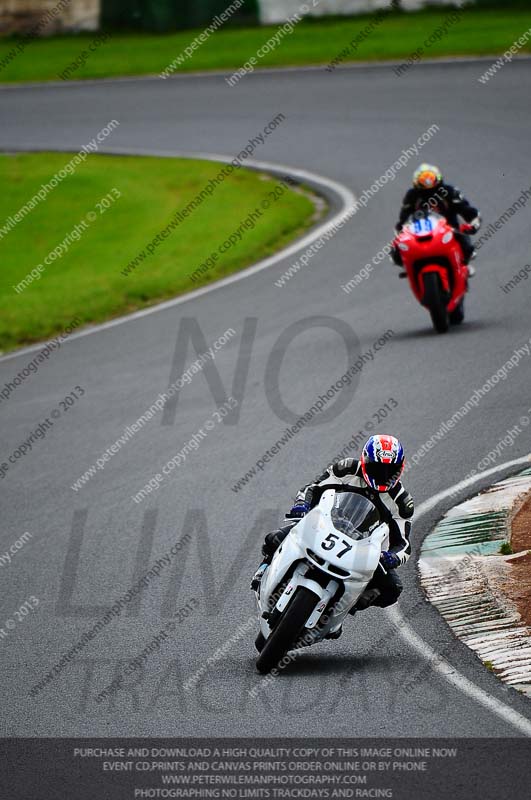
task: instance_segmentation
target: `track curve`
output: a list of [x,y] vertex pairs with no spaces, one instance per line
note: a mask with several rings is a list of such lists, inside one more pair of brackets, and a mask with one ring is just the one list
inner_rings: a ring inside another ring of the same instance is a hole
[[[3,425],[2,453],[11,453],[76,383],[87,389],[83,401],[7,474],[0,487],[8,494],[0,551],[28,529],[34,537],[3,572],[2,620],[30,595],[40,598],[40,608],[5,640],[2,699],[7,735],[291,735],[501,736],[518,734],[510,723],[453,688],[396,634],[392,620],[374,610],[361,615],[337,643],[312,649],[275,683],[253,698],[247,691],[258,683],[253,664],[252,631],[245,632],[189,693],[181,686],[254,612],[247,586],[265,525],[273,525],[299,485],[313,476],[392,396],[398,405],[385,421],[413,454],[529,337],[528,285],[507,294],[500,289],[525,263],[528,250],[528,211],[516,213],[482,250],[464,325],[444,338],[432,335],[427,316],[385,262],[348,296],[340,289],[387,241],[415,159],[281,289],[274,285],[293,259],[188,301],[69,342],[0,407]],[[359,195],[434,123],[441,129],[419,158],[439,162],[480,206],[487,224],[500,216],[530,183],[521,174],[528,155],[530,64],[514,62],[485,87],[477,83],[480,66],[469,64],[422,65],[400,80],[389,67],[257,73],[230,90],[219,76],[12,89],[0,93],[5,121],[0,136],[1,150],[77,149],[114,117],[121,122],[109,146],[113,149],[236,153],[280,110],[288,119],[260,150],[259,159],[323,174]],[[243,330],[248,368],[238,424],[219,424],[172,479],[139,506],[130,498],[181,447],[218,406],[202,374],[182,390],[174,419],[152,421],[77,494],[69,487],[170,382],[178,328],[185,318],[196,319],[209,344],[231,326],[239,334],[217,354],[215,365],[229,394]],[[530,360],[524,360],[407,475],[416,500],[423,502],[465,476],[528,408]],[[249,486],[234,494],[232,486],[282,434],[286,424],[264,379],[272,350],[277,361],[283,403],[300,414],[346,370],[349,359],[337,332],[323,327],[323,317],[352,327],[365,353],[387,329],[394,335],[364,368],[348,408],[326,424],[305,428]],[[452,635],[434,610],[421,605],[413,558],[403,572],[406,587],[400,611],[417,634],[479,688],[531,720],[529,702],[502,687]],[[189,529],[193,540],[185,555],[142,594],[141,602],[108,625],[36,699],[28,697],[29,689],[132,583],[136,559],[146,569]],[[138,655],[168,620],[162,615],[183,607],[193,596],[201,606],[146,663],[127,691],[99,705],[94,697],[110,683],[121,660]],[[280,366],[275,341],[291,324],[309,317],[308,329],[293,340]],[[413,536],[416,546],[450,501],[442,500],[425,515]],[[0,362],[0,386],[26,365],[27,355]],[[530,451],[523,436],[510,452],[516,458]],[[407,693],[403,686],[416,674],[419,678]]]

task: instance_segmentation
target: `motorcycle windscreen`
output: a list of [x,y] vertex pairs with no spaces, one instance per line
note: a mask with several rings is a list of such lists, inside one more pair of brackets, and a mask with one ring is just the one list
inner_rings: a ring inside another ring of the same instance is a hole
[[334,499],[331,516],[335,529],[355,540],[368,538],[375,529],[381,522],[379,513],[375,506],[365,497],[359,494],[341,492],[337,492]]
[[408,219],[407,226],[411,233],[422,236],[431,234],[436,227],[438,223],[443,217],[439,214],[435,212],[426,213],[422,212],[414,214]]

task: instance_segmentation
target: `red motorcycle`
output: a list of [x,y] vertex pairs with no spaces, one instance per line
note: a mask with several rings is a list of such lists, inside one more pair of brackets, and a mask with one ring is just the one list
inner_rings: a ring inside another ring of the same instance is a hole
[[[429,311],[435,330],[440,333],[447,332],[450,323],[459,325],[464,319],[464,298],[468,288],[469,270],[465,263],[461,247],[455,236],[454,230],[443,216],[435,212],[416,212],[405,224],[393,243],[400,253],[405,270],[399,277],[408,277],[413,292],[418,301]],[[460,226],[460,232],[469,233],[475,230],[468,225],[464,224]]]

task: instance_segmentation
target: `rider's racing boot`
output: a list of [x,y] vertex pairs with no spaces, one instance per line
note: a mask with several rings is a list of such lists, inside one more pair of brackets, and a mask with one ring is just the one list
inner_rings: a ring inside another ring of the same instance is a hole
[[252,591],[259,591],[260,586],[262,578],[266,570],[269,565],[267,562],[263,562],[255,573],[253,577],[251,582],[250,587]]
[[378,588],[366,589],[361,595],[358,599],[356,603],[353,607],[348,613],[351,615],[355,614],[357,610],[358,611],[365,610],[371,606],[374,602],[380,595],[380,591]]

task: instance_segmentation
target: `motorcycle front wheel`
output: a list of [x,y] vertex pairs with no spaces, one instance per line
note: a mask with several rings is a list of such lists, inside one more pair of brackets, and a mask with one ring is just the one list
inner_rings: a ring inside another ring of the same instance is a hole
[[423,304],[428,308],[434,328],[439,333],[444,333],[448,331],[449,325],[449,317],[439,277],[436,273],[430,272],[424,275],[424,295]]
[[265,642],[256,663],[257,670],[263,674],[267,674],[280,663],[289,650],[295,647],[308,619],[315,608],[319,599],[317,595],[306,587],[299,587],[285,612],[278,623]]

